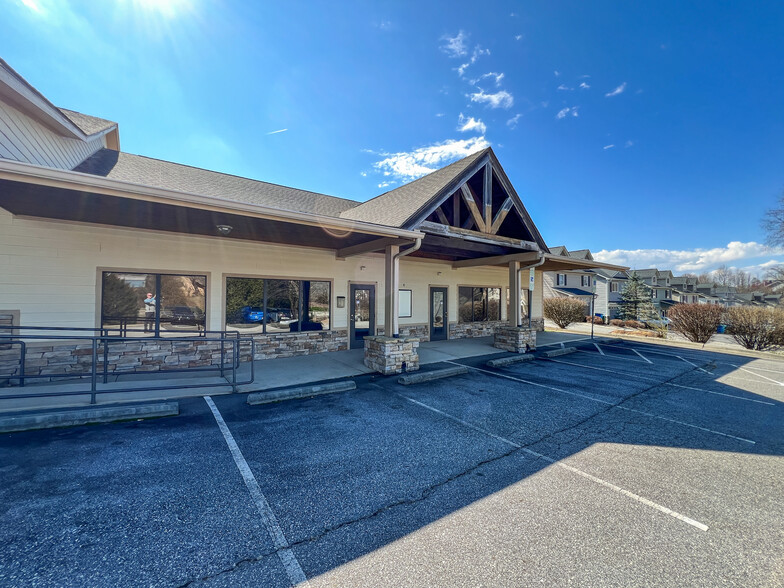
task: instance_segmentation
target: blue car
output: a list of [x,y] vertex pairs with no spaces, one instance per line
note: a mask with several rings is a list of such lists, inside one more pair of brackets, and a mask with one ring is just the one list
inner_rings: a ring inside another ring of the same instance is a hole
[[264,318],[264,313],[262,307],[252,306],[247,306],[242,308],[242,317],[245,322],[263,322]]

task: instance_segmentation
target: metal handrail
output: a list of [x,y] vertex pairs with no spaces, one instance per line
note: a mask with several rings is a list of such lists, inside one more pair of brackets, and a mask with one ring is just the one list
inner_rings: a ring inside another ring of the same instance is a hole
[[[175,385],[167,386],[132,386],[109,390],[98,390],[98,352],[99,342],[103,342],[104,353],[103,380],[107,383],[107,349],[110,342],[160,342],[181,343],[185,342],[204,343],[205,337],[151,337],[139,339],[115,336],[24,335],[26,340],[35,341],[50,341],[73,340],[90,342],[92,359],[89,373],[77,374],[71,373],[25,374],[25,368],[27,349],[27,342],[0,332],[0,344],[20,345],[20,373],[15,379],[20,379],[20,387],[24,387],[25,380],[37,378],[52,378],[69,377],[90,378],[90,404],[95,404],[97,394],[108,393],[150,391],[224,386],[224,383]],[[225,371],[230,370],[232,393],[236,393],[237,386],[251,384],[255,379],[255,340],[251,337],[228,337],[222,336],[205,340],[221,343],[221,365],[191,368],[164,370],[168,374],[182,372],[194,373],[219,371],[222,378],[226,379]],[[237,370],[240,365],[240,349],[243,344],[250,344],[250,378],[246,381],[237,381]],[[61,391],[57,392],[13,394],[9,395],[3,394],[0,399],[9,399],[85,395],[88,391]],[[227,342],[231,347],[232,360],[228,368],[225,361]],[[149,374],[150,372],[134,372],[113,373],[116,377],[136,375],[140,373]],[[11,329],[35,329],[38,327],[21,327],[15,326]],[[68,328],[48,328],[59,330]],[[8,379],[14,379],[13,375]]]

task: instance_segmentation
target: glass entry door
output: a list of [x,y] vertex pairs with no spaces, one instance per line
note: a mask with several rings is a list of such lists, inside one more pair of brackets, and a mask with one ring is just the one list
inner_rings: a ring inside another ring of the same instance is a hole
[[352,284],[350,287],[349,315],[350,333],[350,349],[360,348],[364,348],[364,337],[375,334],[375,285],[366,285]]
[[447,340],[447,327],[448,323],[447,310],[447,288],[430,288],[430,340]]

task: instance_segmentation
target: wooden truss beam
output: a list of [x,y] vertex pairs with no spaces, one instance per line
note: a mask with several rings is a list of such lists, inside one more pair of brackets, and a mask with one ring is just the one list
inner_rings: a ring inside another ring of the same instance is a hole
[[489,232],[493,234],[497,234],[500,227],[503,222],[510,211],[514,205],[512,199],[508,196],[500,208],[496,213],[492,221],[491,227]]
[[522,264],[533,263],[539,261],[541,254],[538,252],[523,252],[513,254],[461,260],[453,262],[452,267],[457,268],[484,266],[507,265],[511,262],[519,262]]
[[462,197],[471,215],[471,217],[479,230],[485,233],[485,224],[482,216],[479,210],[470,187],[466,183],[461,186]]
[[483,188],[484,228],[485,232],[490,232],[490,228],[492,223],[492,168],[489,162],[484,167]]

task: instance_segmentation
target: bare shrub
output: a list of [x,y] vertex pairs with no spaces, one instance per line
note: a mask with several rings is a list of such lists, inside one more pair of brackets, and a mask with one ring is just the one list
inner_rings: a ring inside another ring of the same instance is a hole
[[757,307],[734,307],[727,310],[726,315],[728,330],[735,340],[745,348],[753,350],[763,350],[775,348],[784,345],[784,310],[771,308]]
[[678,304],[669,309],[670,329],[680,333],[690,341],[703,344],[707,343],[716,331],[722,320],[724,310],[721,306],[705,304]]
[[620,327],[624,326],[624,321],[620,319],[611,319],[609,324],[613,326],[617,326]]
[[585,322],[589,323],[593,322],[595,324],[603,324],[603,319],[600,317],[587,315],[589,316],[585,316]]
[[624,326],[628,328],[642,329],[645,325],[641,322],[636,320],[628,320],[624,321]]
[[557,324],[560,328],[564,329],[572,323],[583,322],[586,308],[584,303],[574,298],[557,297],[555,298],[545,298],[543,301],[543,311],[545,318],[551,320]]

